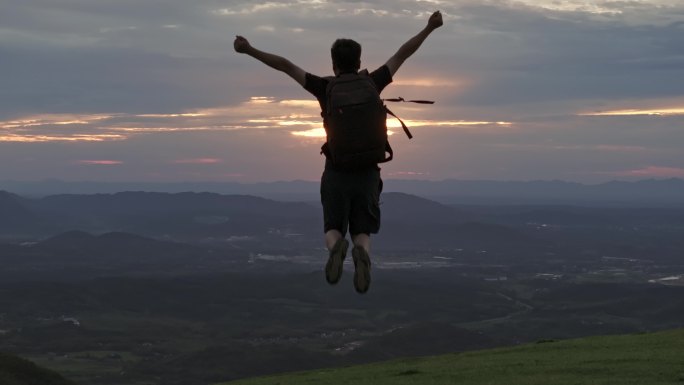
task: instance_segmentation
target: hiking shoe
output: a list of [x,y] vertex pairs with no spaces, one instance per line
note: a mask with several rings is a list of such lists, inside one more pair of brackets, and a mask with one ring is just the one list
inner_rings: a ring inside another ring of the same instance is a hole
[[336,284],[339,280],[342,274],[343,268],[343,262],[346,256],[349,243],[345,238],[340,238],[334,245],[329,254],[329,258],[326,265],[325,270],[326,279],[329,284]]
[[370,259],[368,253],[363,247],[355,246],[352,250],[352,255],[355,267],[354,282],[354,286],[357,292],[362,294],[368,291],[371,279],[370,273],[371,265]]

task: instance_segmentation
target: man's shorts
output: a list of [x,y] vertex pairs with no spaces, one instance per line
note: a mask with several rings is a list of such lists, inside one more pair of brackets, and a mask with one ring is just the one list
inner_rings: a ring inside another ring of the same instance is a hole
[[348,229],[351,235],[363,234],[374,234],[378,232],[380,227],[380,215],[379,200],[382,189],[382,182],[379,168],[375,167],[364,170],[349,172],[335,170],[327,166],[322,176],[320,190],[324,216],[324,231],[337,230],[346,235]]

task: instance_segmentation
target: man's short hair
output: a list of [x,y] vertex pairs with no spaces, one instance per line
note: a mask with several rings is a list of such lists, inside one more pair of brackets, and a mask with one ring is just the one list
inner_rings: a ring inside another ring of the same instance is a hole
[[331,48],[331,53],[333,64],[340,72],[355,72],[359,70],[361,53],[361,45],[354,40],[341,38],[334,42]]

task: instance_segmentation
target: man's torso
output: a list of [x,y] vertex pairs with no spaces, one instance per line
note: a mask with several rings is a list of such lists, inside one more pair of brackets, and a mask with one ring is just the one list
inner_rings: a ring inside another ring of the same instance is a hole
[[[327,99],[326,92],[330,79],[330,78],[316,76],[310,73],[306,73],[305,89],[318,99],[321,110],[321,117],[325,119],[327,104]],[[388,67],[385,65],[368,74],[377,89],[378,93],[381,93],[384,88],[392,82],[392,77]],[[329,169],[334,168],[334,166],[328,157],[326,157],[325,169]],[[370,167],[373,168],[377,168],[377,165]]]

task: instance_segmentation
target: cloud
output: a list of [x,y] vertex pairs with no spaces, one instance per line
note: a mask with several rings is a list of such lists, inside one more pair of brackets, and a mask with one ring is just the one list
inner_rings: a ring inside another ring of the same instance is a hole
[[141,113],[137,114],[117,113],[85,114],[44,114],[24,116],[10,120],[0,121],[0,141],[48,142],[53,141],[117,141],[129,139],[135,135],[206,131],[224,131],[246,129],[285,129],[293,127],[308,127],[321,125],[320,117],[317,113],[317,103],[313,104],[306,100],[278,100],[274,98],[257,96],[234,106],[216,107],[167,113]]
[[[126,140],[136,135],[144,135],[183,132],[243,130],[288,130],[292,135],[307,138],[325,138],[318,102],[314,100],[289,99],[281,100],[268,96],[255,96],[235,106],[216,107],[168,113],[142,113],[136,114],[114,113],[88,114],[46,114],[20,117],[12,120],[0,121],[0,137],[0,141],[48,142],[53,141],[115,141]],[[514,123],[502,121],[467,120],[411,119],[411,115],[419,115],[431,107],[412,107],[407,112],[404,121],[410,128],[443,126],[458,128],[465,128],[478,126],[496,129],[503,127],[510,127]],[[402,127],[397,119],[390,118],[387,123],[390,135]]]
[[121,135],[104,134],[76,135],[67,136],[47,135],[19,135],[12,134],[8,135],[0,135],[0,142],[17,142],[28,143],[51,142],[96,142],[116,140],[121,140],[125,138]]
[[645,178],[684,178],[684,168],[661,166],[647,166],[641,168],[626,170],[601,172],[601,173],[617,177],[629,177],[642,179]]
[[388,176],[392,177],[401,178],[406,178],[423,177],[428,176],[431,174],[427,172],[409,171],[394,171],[388,173]]
[[[311,72],[329,71],[328,45],[335,38],[348,33],[364,43],[364,61],[373,69],[389,57],[406,40],[422,26],[431,7],[442,8],[448,21],[400,71],[396,86],[408,85],[413,77],[413,86],[457,87],[467,80],[468,93],[439,92],[451,97],[448,104],[492,105],[592,97],[627,98],[680,93],[684,57],[679,37],[682,31],[675,17],[684,7],[655,1],[626,3],[570,1],[558,2],[459,1],[429,4],[410,1],[349,2],[345,1],[274,1],[260,2],[236,1],[222,8],[209,1],[159,3],[155,1],[98,4],[86,1],[58,1],[16,2],[4,7],[0,20],[6,33],[0,35],[3,71],[12,73],[10,84],[0,92],[0,117],[29,112],[148,111],[165,111],[221,105],[257,94],[256,88],[272,86],[278,98],[286,98],[293,86],[287,78],[273,73],[231,50],[232,35],[243,33],[258,46],[290,57]],[[607,9],[607,15],[597,18],[595,9]],[[436,75],[426,82],[425,73]]]
[[85,165],[103,165],[107,166],[116,165],[120,165],[124,163],[123,161],[113,160],[79,160],[74,163]]
[[307,130],[299,131],[291,131],[291,134],[295,136],[303,137],[308,138],[326,138],[326,132],[324,128],[320,127],[321,128],[315,128]]
[[[323,135],[317,102],[290,78],[232,50],[232,38],[241,33],[260,49],[285,56],[304,69],[319,75],[331,74],[329,47],[334,39],[343,36],[359,40],[363,46],[362,66],[376,69],[425,24],[429,12],[441,8],[446,21],[402,67],[382,96],[437,100],[435,106],[390,106],[413,130],[416,137],[411,142],[396,134],[392,139],[398,157],[383,168],[387,173],[426,172],[425,177],[554,178],[599,179],[613,175],[591,173],[595,170],[646,170],[651,167],[681,168],[684,75],[683,4],[666,0],[606,1],[459,0],[455,1],[371,0],[214,1],[148,0],[136,2],[95,2],[88,0],[40,0],[4,3],[0,19],[0,71],[4,76],[0,94],[0,178],[70,176],[75,159],[120,159],[118,167],[79,167],[85,178],[156,179],[240,178],[244,180],[318,178],[321,164],[318,150]],[[390,130],[398,132],[398,122],[390,120]],[[201,159],[221,159],[220,163],[201,163]]]
[[195,164],[199,165],[214,164],[222,163],[223,161],[222,159],[214,158],[196,158],[192,159],[183,159],[175,160],[171,163],[178,164]]
[[646,115],[650,116],[655,115],[655,116],[672,115],[684,115],[684,107],[679,108],[661,108],[631,109],[611,110],[596,112],[585,113],[580,114],[586,116],[625,116]]

